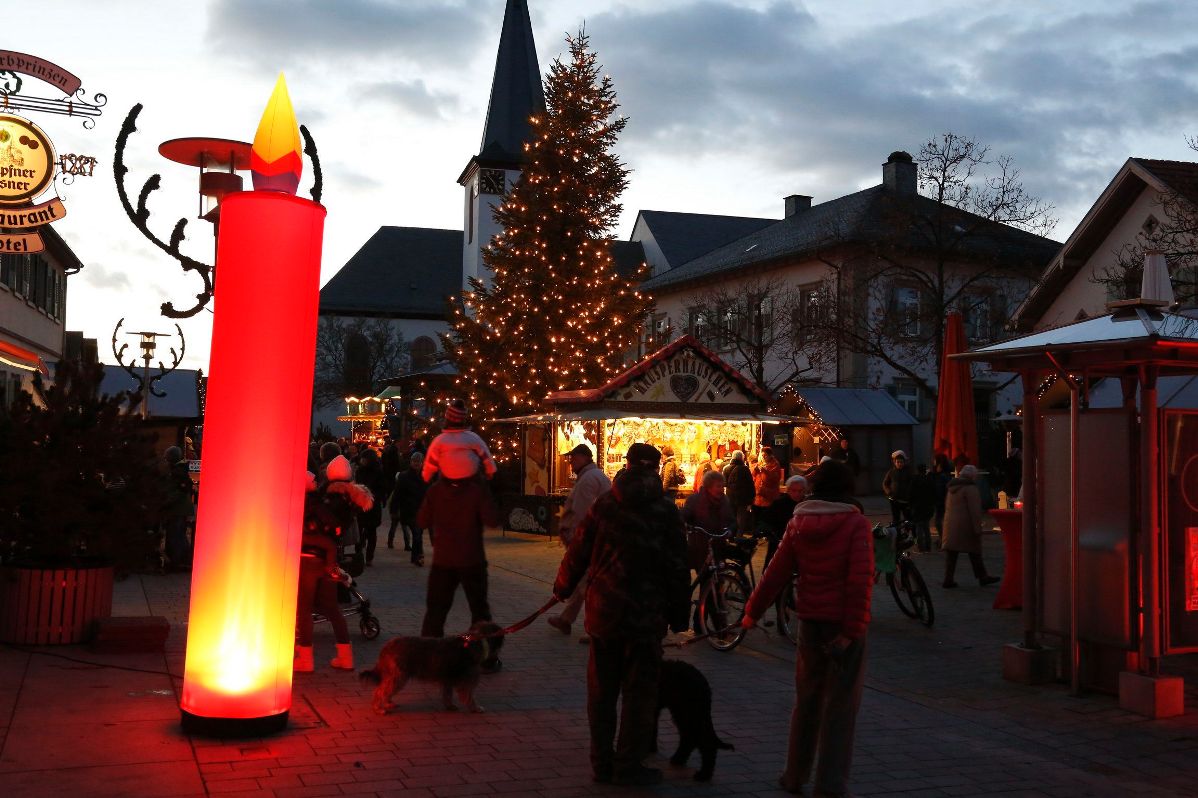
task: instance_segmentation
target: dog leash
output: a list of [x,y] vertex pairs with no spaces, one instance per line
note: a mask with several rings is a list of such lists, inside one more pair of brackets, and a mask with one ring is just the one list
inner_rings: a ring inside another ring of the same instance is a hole
[[460,636],[465,643],[475,639],[479,639],[500,637],[523,630],[529,626],[535,620],[546,612],[559,601],[556,597],[552,597],[541,607],[530,615],[518,622],[493,633],[483,635],[477,634],[464,633]]

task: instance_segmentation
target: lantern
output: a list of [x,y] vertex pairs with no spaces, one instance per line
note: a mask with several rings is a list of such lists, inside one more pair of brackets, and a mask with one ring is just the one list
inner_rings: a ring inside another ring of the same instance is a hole
[[[286,723],[291,701],[293,650],[305,476],[318,307],[320,261],[325,209],[317,203],[293,196],[300,160],[295,120],[281,75],[254,142],[252,168],[268,170],[267,190],[231,193],[222,200],[216,260],[217,280],[210,369],[207,387],[202,486],[198,511],[185,670],[181,706],[184,729],[203,733],[252,734],[281,729]],[[243,401],[250,382],[270,386],[274,399],[271,412],[263,413]],[[260,330],[252,362],[246,358],[244,343],[250,329]],[[280,140],[292,142],[293,150],[283,155],[276,146]]]

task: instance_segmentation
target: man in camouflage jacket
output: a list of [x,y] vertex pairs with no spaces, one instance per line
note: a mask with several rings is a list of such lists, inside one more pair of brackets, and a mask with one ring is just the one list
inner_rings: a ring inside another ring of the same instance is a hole
[[[599,498],[577,531],[562,562],[553,590],[558,599],[570,595],[589,568],[589,585],[585,591],[586,631],[592,637],[588,670],[588,713],[591,735],[591,757],[595,781],[635,785],[653,784],[661,781],[661,771],[644,767],[640,762],[648,754],[657,713],[657,685],[662,652],[661,642],[669,627],[680,632],[687,627],[689,603],[689,575],[682,521],[676,506],[666,498],[657,472],[661,454],[652,446],[636,443],[627,451],[628,466],[616,476],[611,492]],[[618,742],[616,738],[616,701],[623,690]]]

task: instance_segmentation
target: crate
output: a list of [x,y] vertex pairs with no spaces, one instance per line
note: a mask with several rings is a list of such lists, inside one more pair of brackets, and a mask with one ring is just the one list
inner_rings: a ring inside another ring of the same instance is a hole
[[80,643],[92,634],[95,620],[111,615],[113,588],[113,569],[108,567],[45,569],[4,566],[0,568],[0,642],[35,645]]

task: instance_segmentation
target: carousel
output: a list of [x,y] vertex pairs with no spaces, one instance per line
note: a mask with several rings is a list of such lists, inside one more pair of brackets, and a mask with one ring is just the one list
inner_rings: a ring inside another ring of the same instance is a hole
[[520,493],[502,497],[507,530],[555,534],[558,511],[574,480],[565,454],[582,442],[595,453],[596,463],[611,478],[623,467],[624,456],[631,443],[646,442],[661,450],[671,450],[684,478],[676,493],[681,501],[693,491],[697,475],[709,466],[719,467],[738,449],[753,461],[763,445],[771,445],[780,462],[788,464],[794,427],[812,424],[813,420],[770,413],[770,397],[692,336],[686,336],[661,349],[598,388],[550,393],[546,400],[549,409],[544,413],[499,420],[521,425]]
[[388,398],[378,397],[359,398],[350,396],[345,398],[346,414],[336,418],[340,422],[347,422],[350,426],[350,441],[354,443],[378,447],[382,445],[386,436],[385,421],[387,417],[385,409]]

